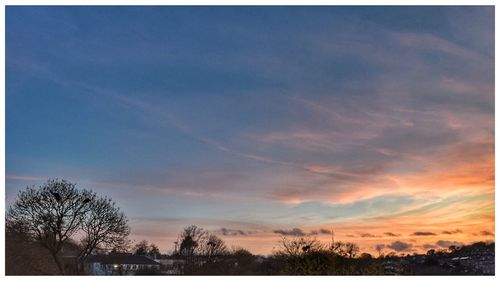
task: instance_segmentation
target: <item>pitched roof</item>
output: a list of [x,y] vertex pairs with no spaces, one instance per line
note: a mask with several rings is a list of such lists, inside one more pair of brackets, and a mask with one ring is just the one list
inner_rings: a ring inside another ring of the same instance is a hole
[[141,264],[160,265],[160,263],[143,256],[138,255],[126,254],[110,254],[106,255],[92,255],[87,258],[85,262],[92,263],[96,263],[96,262],[104,264]]

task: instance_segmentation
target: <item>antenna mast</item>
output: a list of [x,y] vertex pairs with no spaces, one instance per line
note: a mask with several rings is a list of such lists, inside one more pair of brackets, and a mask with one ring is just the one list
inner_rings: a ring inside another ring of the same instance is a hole
[[331,244],[332,242],[331,246],[332,252],[334,248],[334,235],[333,226],[331,229],[332,240]]

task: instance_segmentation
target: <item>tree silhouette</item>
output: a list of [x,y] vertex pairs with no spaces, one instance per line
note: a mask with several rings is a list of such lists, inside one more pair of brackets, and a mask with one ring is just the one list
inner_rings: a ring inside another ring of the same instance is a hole
[[80,241],[82,248],[79,257],[82,269],[83,267],[83,261],[96,249],[106,250],[119,249],[125,249],[128,241],[126,239],[130,232],[125,215],[120,210],[110,198],[104,197],[97,197],[94,193],[92,196],[85,199],[89,207],[87,212],[84,213],[81,228],[83,235]]
[[49,251],[61,275],[65,273],[64,267],[61,262],[59,255],[64,245],[68,242],[70,238],[78,235],[82,237],[83,250],[80,254],[80,258],[84,258],[99,246],[115,244],[116,241],[123,240],[129,233],[125,217],[114,205],[110,199],[98,197],[94,192],[84,189],[77,189],[75,184],[67,181],[54,179],[49,181],[39,188],[29,187],[19,193],[17,199],[8,209],[6,219],[6,225],[21,228],[28,238],[37,242]]
[[149,248],[148,241],[144,240],[141,241],[135,244],[134,249],[134,254],[139,255],[144,255],[148,254],[149,250]]
[[359,246],[353,243],[349,242],[345,244],[345,250],[347,257],[351,259],[355,257],[359,252]]
[[293,256],[300,256],[308,252],[313,251],[317,251],[322,250],[326,247],[314,237],[301,237],[287,238],[286,236],[282,236],[280,243],[280,247],[277,254]]
[[226,246],[224,241],[217,236],[212,234],[208,238],[206,244],[202,245],[200,245],[200,254],[208,257],[209,259],[215,257],[213,256],[218,256],[227,254],[228,252],[227,246]]
[[205,245],[208,241],[208,232],[204,230],[204,229],[194,225],[186,227],[180,235],[180,241],[181,239],[180,248],[180,254],[186,256],[198,255],[203,254],[201,245]]
[[153,256],[157,255],[156,256],[160,255],[160,252],[158,246],[152,243],[151,245],[150,243],[148,254],[152,256]]

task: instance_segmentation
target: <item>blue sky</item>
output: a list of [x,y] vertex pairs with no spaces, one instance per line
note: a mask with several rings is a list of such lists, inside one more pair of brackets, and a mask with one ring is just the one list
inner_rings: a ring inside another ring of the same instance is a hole
[[[221,228],[242,229],[250,234],[235,241],[264,254],[277,239],[275,228],[308,230],[336,226],[340,235],[352,235],[360,225],[369,224],[372,229],[387,227],[387,218],[409,213],[425,216],[442,215],[441,226],[456,223],[462,217],[451,217],[450,205],[480,201],[478,209],[461,211],[460,216],[483,218],[463,225],[463,241],[474,239],[474,226],[485,225],[487,230],[493,227],[494,69],[494,7],[7,7],[6,20],[6,127],[7,203],[12,202],[18,190],[33,184],[38,185],[50,178],[64,178],[113,197],[131,219],[133,239],[145,238],[160,244],[163,250],[170,249],[177,233],[187,224],[196,223],[216,233]],[[417,225],[422,216],[400,219],[414,225],[407,232],[436,225]],[[250,241],[264,241],[261,249]],[[367,252],[373,246],[366,241]]]

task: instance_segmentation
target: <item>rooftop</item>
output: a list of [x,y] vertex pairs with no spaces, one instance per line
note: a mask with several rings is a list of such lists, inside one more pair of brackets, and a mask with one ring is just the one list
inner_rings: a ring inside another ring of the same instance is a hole
[[114,264],[142,264],[159,265],[161,264],[144,256],[129,254],[109,254],[107,255],[92,255],[87,258],[85,262],[91,263]]

